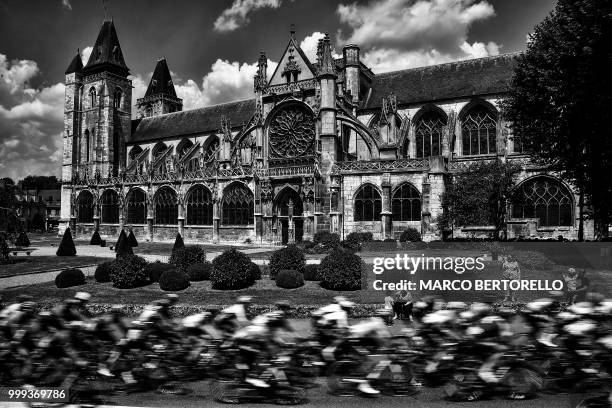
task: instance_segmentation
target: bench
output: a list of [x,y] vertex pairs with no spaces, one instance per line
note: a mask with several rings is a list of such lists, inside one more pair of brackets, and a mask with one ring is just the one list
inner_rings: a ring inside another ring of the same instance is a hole
[[12,248],[8,251],[14,255],[12,256],[16,256],[20,253],[26,253],[29,257],[31,253],[37,249],[35,248]]

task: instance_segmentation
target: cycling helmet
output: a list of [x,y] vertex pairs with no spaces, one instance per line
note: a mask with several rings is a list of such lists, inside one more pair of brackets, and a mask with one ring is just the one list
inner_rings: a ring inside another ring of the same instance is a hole
[[355,303],[346,299],[345,297],[341,296],[336,296],[334,299],[334,301],[338,304],[344,309],[350,309],[354,307],[355,305]]
[[80,301],[82,302],[86,302],[90,300],[91,296],[89,293],[85,292],[77,292],[74,297],[75,299]]
[[423,317],[423,323],[428,324],[443,324],[454,321],[456,315],[453,310],[440,310],[429,314]]
[[179,298],[180,297],[176,294],[172,293],[166,295],[166,299],[170,302],[170,305],[173,305],[177,303]]
[[446,304],[446,309],[451,310],[463,310],[467,309],[467,305],[465,302],[457,301],[451,301]]
[[527,305],[527,309],[532,312],[538,312],[536,313],[544,312],[554,305],[554,300],[550,298],[543,298],[528,303]]
[[585,335],[597,328],[596,322],[589,320],[581,320],[574,323],[566,325],[563,329],[567,332],[575,336],[580,336]]
[[250,296],[241,296],[237,298],[237,303],[242,304],[248,304],[252,303],[252,297]]
[[578,315],[587,315],[593,313],[594,310],[592,304],[589,302],[580,302],[570,306],[568,309],[571,312]]

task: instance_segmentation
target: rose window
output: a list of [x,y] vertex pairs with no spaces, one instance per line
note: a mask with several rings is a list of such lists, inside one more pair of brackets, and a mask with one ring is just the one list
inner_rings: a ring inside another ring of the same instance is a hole
[[314,119],[312,113],[304,107],[298,106],[292,106],[277,113],[272,119],[269,130],[269,140],[270,156],[274,158],[287,158],[303,156],[309,154],[312,150],[315,138]]

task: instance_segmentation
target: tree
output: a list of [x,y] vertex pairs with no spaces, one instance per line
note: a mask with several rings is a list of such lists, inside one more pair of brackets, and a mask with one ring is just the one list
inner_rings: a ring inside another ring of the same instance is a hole
[[445,231],[452,231],[455,227],[495,225],[494,237],[498,239],[506,239],[506,215],[507,203],[511,198],[516,179],[520,169],[518,165],[498,160],[493,161],[484,161],[474,163],[461,173],[454,175],[448,184],[442,198],[443,215],[439,219],[440,227]]
[[70,228],[66,228],[62,239],[56,253],[57,256],[76,256],[76,250],[71,233]]
[[132,229],[130,229],[130,232],[128,236],[128,243],[129,243],[131,247],[137,247],[138,245],[138,243],[134,233]]
[[93,233],[89,244],[92,245],[100,245],[101,243],[101,237],[97,228],[96,228]]
[[133,255],[133,251],[124,230],[122,229],[115,247],[116,253],[116,258],[118,259],[126,256]]
[[[609,129],[612,112],[612,59],[611,43],[612,37],[612,3],[608,0],[558,0],[556,7],[545,20],[536,26],[524,54],[517,57],[517,64],[510,93],[504,105],[504,115],[511,123],[515,141],[520,140],[538,162],[549,167],[574,183],[578,190],[581,202],[591,206],[597,236],[606,237],[612,209],[609,203],[612,198],[612,140]],[[582,230],[583,211],[580,207],[580,234]]]
[[173,252],[177,250],[178,249],[183,248],[185,247],[184,242],[180,233],[177,233],[174,245],[172,251]]
[[61,188],[61,184],[56,176],[34,176],[30,175],[21,180],[21,185],[24,190],[34,190],[53,189],[57,189]]

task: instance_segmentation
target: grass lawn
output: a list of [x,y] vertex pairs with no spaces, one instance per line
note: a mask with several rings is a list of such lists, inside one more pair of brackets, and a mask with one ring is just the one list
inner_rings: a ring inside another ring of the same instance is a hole
[[107,259],[91,256],[57,257],[59,256],[25,256],[21,255],[16,257],[11,257],[14,263],[0,266],[0,277],[6,276],[48,271],[66,268],[93,265],[106,261]]
[[[280,300],[286,300],[293,304],[314,305],[330,303],[334,296],[341,295],[361,303],[361,291],[347,292],[341,292],[331,291],[321,288],[318,282],[307,282],[303,287],[295,289],[284,289],[276,287],[274,282],[265,277],[250,288],[239,290],[212,290],[210,281],[192,282],[190,287],[178,293],[180,297],[180,305],[223,305],[232,304],[237,296],[244,295],[254,296],[254,304],[269,305]],[[2,302],[7,303],[13,300],[20,294],[30,294],[38,303],[54,303],[71,296],[77,291],[86,291],[92,294],[91,303],[128,304],[145,304],[164,296],[167,292],[160,289],[157,283],[144,287],[132,289],[118,289],[113,287],[111,283],[97,283],[91,278],[87,278],[87,284],[64,289],[58,289],[53,282],[12,288],[0,291]],[[381,303],[380,299],[372,303]]]

